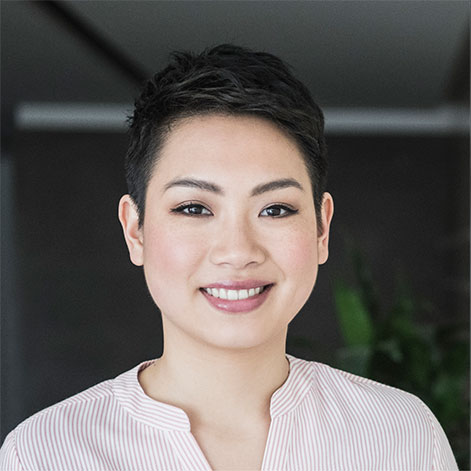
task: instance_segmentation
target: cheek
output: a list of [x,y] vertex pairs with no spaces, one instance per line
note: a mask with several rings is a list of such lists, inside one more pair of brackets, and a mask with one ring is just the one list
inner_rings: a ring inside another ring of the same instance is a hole
[[285,298],[288,303],[286,313],[290,314],[288,321],[291,321],[308,300],[316,281],[318,270],[317,239],[314,233],[301,232],[292,237],[283,244],[286,249],[280,251],[282,258],[279,258],[280,268],[283,270],[286,282],[285,287]]
[[278,250],[282,257],[283,263],[287,270],[289,270],[291,277],[294,273],[296,278],[306,277],[311,272],[313,277],[317,270],[318,263],[317,244],[316,236],[313,232],[303,231],[298,231],[287,236],[279,245]]
[[284,254],[285,276],[287,276],[286,293],[286,299],[289,304],[289,308],[285,311],[290,313],[288,321],[290,322],[306,303],[316,282],[318,270],[317,242],[315,234],[311,233],[298,234],[291,241],[288,248]]
[[144,234],[144,268],[147,280],[152,293],[159,294],[165,289],[168,293],[172,290],[181,289],[181,283],[188,281],[195,272],[203,253],[203,242],[194,232],[190,234],[188,231],[176,230],[175,227],[170,226],[168,227],[150,227]]

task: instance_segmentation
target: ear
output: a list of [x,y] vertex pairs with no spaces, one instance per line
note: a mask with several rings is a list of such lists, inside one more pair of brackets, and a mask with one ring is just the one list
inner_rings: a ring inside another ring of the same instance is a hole
[[329,253],[328,245],[329,241],[330,229],[330,224],[333,216],[334,210],[334,206],[333,199],[330,193],[325,192],[323,196],[323,200],[321,212],[323,227],[322,233],[318,235],[318,263],[323,264],[327,261]]
[[125,240],[129,251],[130,258],[133,264],[139,266],[143,265],[143,230],[138,228],[138,214],[136,206],[130,195],[126,194],[121,197],[118,208],[118,217],[122,226]]

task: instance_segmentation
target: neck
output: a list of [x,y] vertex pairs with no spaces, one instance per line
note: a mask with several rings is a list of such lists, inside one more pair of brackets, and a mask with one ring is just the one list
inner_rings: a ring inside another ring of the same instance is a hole
[[177,338],[166,338],[163,355],[150,367],[142,372],[139,379],[146,394],[155,399],[183,409],[189,417],[192,426],[213,426],[230,423],[241,428],[256,421],[269,421],[269,407],[272,394],[286,381],[289,371],[289,364],[285,355],[286,331],[277,340],[267,344],[248,349],[224,350],[206,345],[196,344],[188,341],[182,342]]

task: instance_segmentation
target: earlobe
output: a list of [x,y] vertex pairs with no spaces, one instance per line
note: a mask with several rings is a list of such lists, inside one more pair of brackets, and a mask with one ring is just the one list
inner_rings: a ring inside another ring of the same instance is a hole
[[334,211],[334,205],[332,196],[327,192],[323,194],[322,215],[323,228],[322,233],[318,237],[318,263],[323,264],[327,261],[329,253],[329,246],[330,226],[332,219]]
[[118,217],[122,226],[124,236],[132,263],[138,266],[143,266],[143,243],[142,228],[139,230],[139,218],[136,206],[131,196],[127,194],[122,196],[119,202],[118,209]]

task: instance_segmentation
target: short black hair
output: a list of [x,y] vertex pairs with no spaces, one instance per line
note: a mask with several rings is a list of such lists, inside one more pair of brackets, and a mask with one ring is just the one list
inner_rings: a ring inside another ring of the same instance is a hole
[[306,86],[293,76],[289,66],[274,55],[229,44],[224,44],[204,50],[200,55],[189,52],[173,52],[168,66],[148,80],[136,101],[133,115],[129,119],[130,141],[125,161],[126,178],[129,193],[135,203],[139,218],[139,228],[143,226],[147,186],[158,158],[172,125],[181,119],[205,114],[250,115],[264,118],[275,124],[295,140],[301,150],[311,182],[318,227],[322,231],[321,211],[327,176],[326,145],[324,135],[324,119],[322,111],[312,98]]

